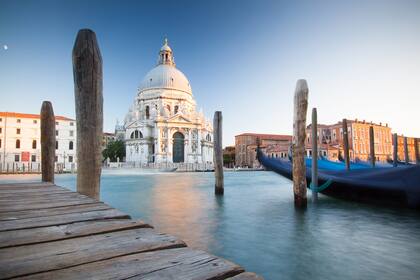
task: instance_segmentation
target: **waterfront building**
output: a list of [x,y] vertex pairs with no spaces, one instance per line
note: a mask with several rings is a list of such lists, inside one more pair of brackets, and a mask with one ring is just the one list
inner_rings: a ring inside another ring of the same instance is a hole
[[102,150],[106,149],[109,143],[115,141],[117,139],[115,133],[111,133],[105,132],[103,133],[102,142]]
[[[415,148],[415,137],[407,137],[407,142],[408,152],[409,162],[413,163],[416,161]],[[399,135],[397,136],[398,142],[397,157],[399,161],[405,161],[405,154],[404,139],[404,135]],[[418,146],[420,152],[420,138],[417,142]]]
[[141,165],[149,163],[189,163],[209,165],[213,164],[213,128],[211,122],[205,118],[202,112],[197,112],[196,105],[190,83],[184,74],[176,68],[172,49],[165,38],[164,45],[160,48],[157,66],[148,72],[140,84],[136,97],[125,118],[123,127],[116,128],[119,134],[123,129],[126,149],[126,160],[128,164]]
[[223,163],[224,167],[233,168],[235,164],[235,146],[226,146],[223,150]]
[[256,154],[256,150],[258,143],[263,153],[270,157],[285,158],[287,157],[290,145],[292,140],[292,136],[288,135],[265,134],[251,133],[243,133],[235,136],[235,161],[237,167],[246,167],[253,168],[260,167],[260,164],[257,159]]
[[[40,125],[40,115],[36,114],[31,114],[11,112],[0,112],[0,170],[4,171],[9,168],[9,171],[15,170],[22,170],[29,167],[33,170],[38,170],[41,160]],[[76,166],[76,120],[61,116],[56,116],[56,158],[55,156],[56,167],[61,170],[74,170]]]
[[[372,122],[360,121],[356,119],[347,121],[350,158],[353,160],[357,159],[365,161],[369,161],[370,153],[369,130],[372,125],[374,132],[375,157],[377,161],[381,161],[383,162],[390,158],[392,154],[392,138],[391,129],[387,124],[383,125],[382,123],[377,124]],[[343,145],[344,141],[343,135],[342,122],[340,121],[331,125],[318,124],[318,142],[320,155],[327,157],[331,160],[338,160],[344,158],[344,152]],[[312,156],[312,149],[311,124],[307,128],[307,135],[306,146],[307,156]]]

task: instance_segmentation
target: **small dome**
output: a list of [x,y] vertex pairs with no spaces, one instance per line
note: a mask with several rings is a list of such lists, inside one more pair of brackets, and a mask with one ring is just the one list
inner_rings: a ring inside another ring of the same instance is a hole
[[184,74],[174,66],[162,64],[159,64],[154,68],[147,73],[143,80],[140,84],[139,91],[141,92],[150,89],[173,89],[185,92],[192,95],[192,91],[188,80]]
[[165,44],[161,47],[160,51],[168,51],[172,52],[172,49],[169,47],[167,38],[165,38],[164,43]]

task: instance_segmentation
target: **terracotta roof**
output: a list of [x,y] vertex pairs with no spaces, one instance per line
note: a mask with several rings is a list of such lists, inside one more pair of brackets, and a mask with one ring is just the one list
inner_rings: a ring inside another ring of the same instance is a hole
[[[35,119],[39,119],[40,117],[40,115],[36,114],[30,114],[14,112],[0,112],[0,117],[20,118],[26,118]],[[57,120],[72,121],[76,121],[73,119],[62,116],[55,116],[55,119]]]
[[292,136],[290,135],[285,135],[271,134],[267,134],[249,133],[244,133],[237,135],[234,137],[243,136],[253,136],[265,139],[282,140],[292,140]]

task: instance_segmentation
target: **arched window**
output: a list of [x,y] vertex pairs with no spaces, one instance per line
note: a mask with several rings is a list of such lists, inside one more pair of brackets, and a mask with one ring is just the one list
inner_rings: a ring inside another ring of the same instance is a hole
[[70,140],[69,145],[69,150],[73,150],[73,145],[74,145],[72,140],[71,142]]
[[171,106],[168,104],[166,107],[169,112],[170,114],[171,112]]
[[33,140],[32,145],[32,149],[36,149],[37,147],[37,141],[35,140]]
[[148,106],[146,106],[146,119],[149,119],[150,117],[150,107]]
[[55,147],[57,151],[58,147],[58,141],[56,141],[56,147]]
[[130,136],[130,139],[134,139],[134,132],[132,132]]
[[20,141],[18,138],[16,141],[16,148],[19,149],[20,147]]
[[177,104],[174,108],[174,114],[177,114],[179,109],[179,107]]
[[139,138],[139,131],[137,130],[135,130],[135,137],[136,139]]

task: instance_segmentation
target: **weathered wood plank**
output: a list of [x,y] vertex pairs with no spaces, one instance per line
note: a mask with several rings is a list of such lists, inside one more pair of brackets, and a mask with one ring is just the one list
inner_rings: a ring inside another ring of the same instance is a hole
[[41,191],[23,192],[19,192],[17,193],[13,191],[6,192],[2,193],[0,191],[0,198],[9,198],[13,199],[15,198],[20,199],[18,198],[37,197],[41,197],[46,196],[44,197],[61,194],[73,193],[75,193],[69,190],[52,190],[50,191]]
[[260,276],[254,273],[248,272],[244,272],[240,274],[230,278],[227,278],[227,280],[229,279],[230,280],[262,280],[264,279]]
[[17,188],[21,187],[25,188],[30,187],[53,186],[57,186],[53,183],[49,182],[18,182],[14,183],[4,183],[0,184],[0,189],[3,187],[10,187]]
[[108,233],[45,243],[0,249],[0,278],[7,278],[60,269],[130,254],[163,249],[182,247],[186,246],[184,242],[171,236],[164,234],[158,234],[154,230],[145,228],[135,229]]
[[6,204],[9,203],[24,203],[22,202],[31,203],[49,201],[53,200],[53,201],[79,198],[84,199],[89,198],[85,196],[74,192],[61,192],[63,193],[50,194],[46,194],[42,195],[38,194],[28,195],[20,195],[10,196],[6,197],[0,196],[0,205]]
[[178,249],[164,250],[130,255],[92,263],[65,269],[58,270],[30,276],[22,279],[117,279],[150,279],[148,280],[175,279],[185,280],[194,279],[199,280],[213,279],[224,279],[238,274],[244,271],[243,268],[229,261],[211,255],[205,252],[186,248],[180,248]]
[[44,101],[42,104],[40,116],[41,146],[41,157],[42,179],[43,182],[54,182],[54,172],[56,145],[56,126],[54,113],[52,105],[50,101]]
[[222,143],[223,139],[222,132],[222,120],[223,120],[221,111],[216,111],[214,115],[213,125],[214,129],[213,142],[213,152],[215,176],[215,195],[224,195],[224,185],[223,162],[223,152]]
[[1,204],[0,207],[0,212],[20,211],[27,210],[31,210],[42,209],[59,207],[75,205],[88,204],[97,203],[98,201],[97,200],[89,199],[82,199],[78,198],[76,199],[72,199],[60,201],[51,201],[47,203],[42,202],[38,203],[29,204],[25,203],[18,203],[14,205],[10,203],[6,204]]
[[112,219],[119,219],[130,218],[130,216],[116,209],[108,209],[106,210],[92,211],[88,212],[76,213],[71,213],[59,215],[29,218],[14,220],[0,221],[0,231],[6,231],[20,229],[24,229],[57,225],[62,225],[70,223],[85,221],[95,220]]
[[94,211],[112,209],[110,206],[101,202],[96,203],[87,204],[67,206],[63,207],[52,208],[32,210],[17,211],[5,212],[0,212],[0,221],[14,220],[28,218],[59,215],[71,213],[78,213]]
[[40,243],[44,242],[48,242],[90,235],[102,233],[106,233],[123,230],[146,227],[151,227],[151,226],[141,221],[136,221],[129,219],[106,219],[104,220],[98,220],[79,222],[56,226],[44,227],[7,231],[0,232],[0,248]]
[[0,189],[0,196],[2,196],[4,194],[16,194],[29,195],[34,193],[38,193],[41,194],[43,193],[62,192],[63,190],[59,188],[53,187],[44,187],[46,188],[34,189],[25,189],[21,188],[15,189],[3,189],[5,190]]

